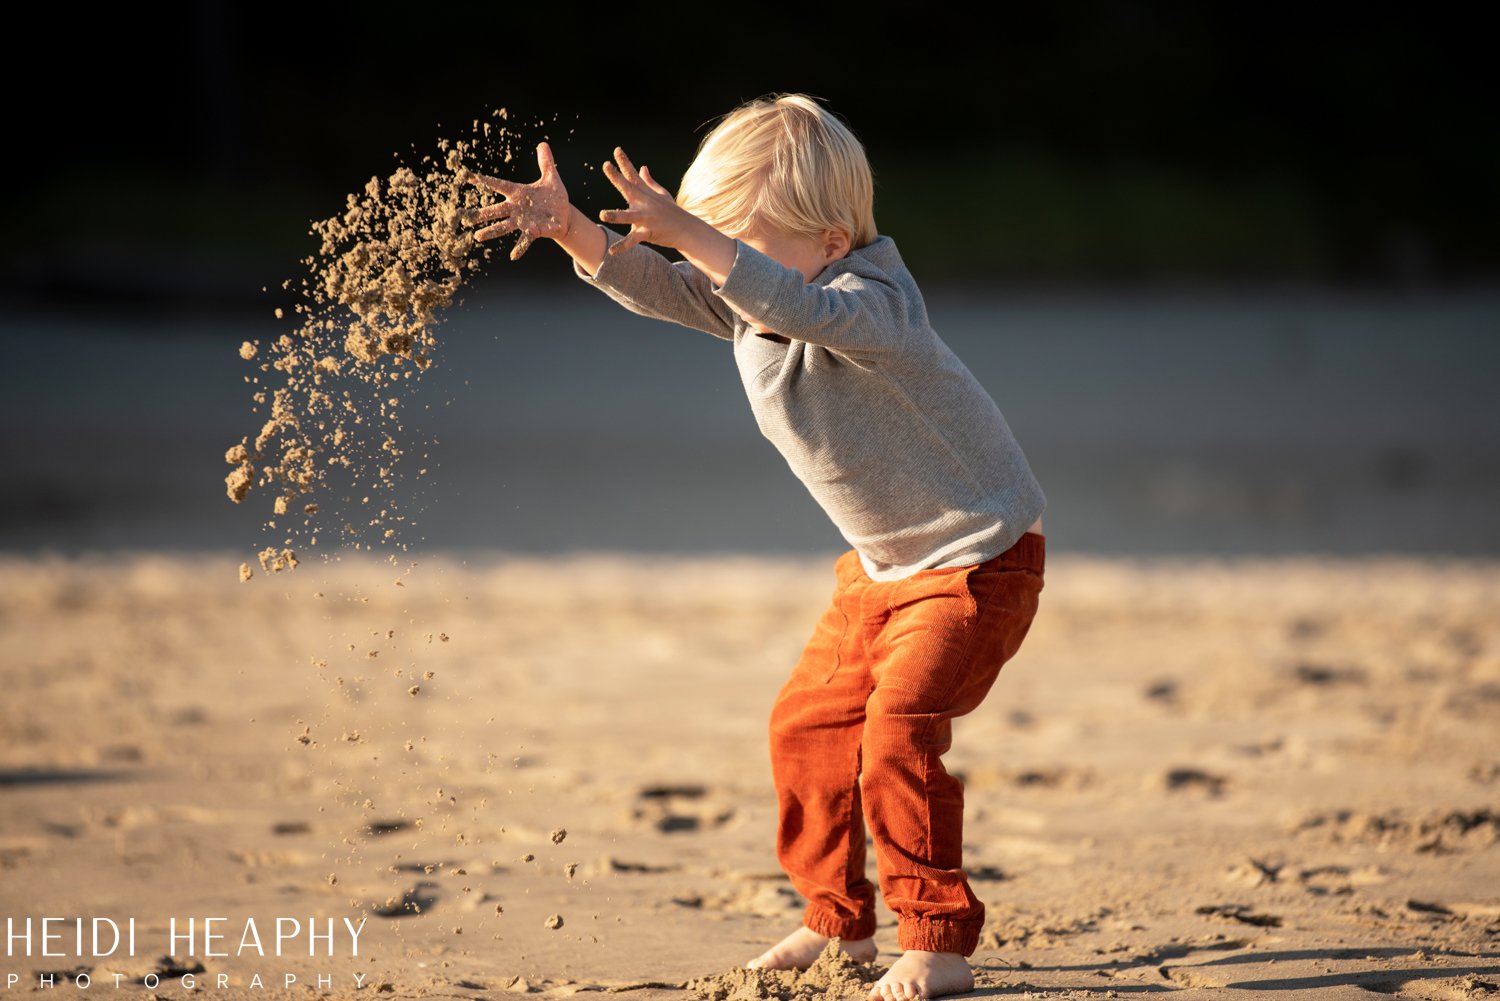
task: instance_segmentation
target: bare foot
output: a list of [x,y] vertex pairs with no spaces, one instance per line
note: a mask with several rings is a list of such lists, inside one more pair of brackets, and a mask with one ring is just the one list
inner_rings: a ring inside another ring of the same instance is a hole
[[974,989],[975,981],[967,960],[959,954],[912,950],[907,950],[870,991],[869,1001],[905,1001],[912,998],[931,998],[968,992]]
[[[797,929],[772,948],[746,964],[747,968],[758,968],[778,970],[805,969],[812,965],[831,939],[814,932],[804,926]],[[877,951],[873,937],[856,940],[840,940],[840,948],[858,962],[867,963],[876,959]]]

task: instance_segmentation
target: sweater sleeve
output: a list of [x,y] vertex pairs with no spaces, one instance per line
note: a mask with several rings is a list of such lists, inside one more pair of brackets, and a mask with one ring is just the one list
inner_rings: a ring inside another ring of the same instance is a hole
[[786,337],[844,352],[879,351],[899,345],[910,320],[910,303],[916,291],[903,288],[899,279],[872,268],[842,271],[826,283],[807,282],[801,272],[783,265],[738,239],[735,259],[722,285],[713,288],[714,293],[743,317],[757,321]]
[[575,262],[575,274],[589,284],[600,289],[625,308],[638,314],[694,328],[724,339],[733,340],[735,317],[730,306],[714,294],[711,280],[691,264],[684,262],[673,263],[651,247],[639,244],[618,255],[609,254],[607,249],[624,238],[620,234],[600,225],[606,236],[606,254],[593,277]]

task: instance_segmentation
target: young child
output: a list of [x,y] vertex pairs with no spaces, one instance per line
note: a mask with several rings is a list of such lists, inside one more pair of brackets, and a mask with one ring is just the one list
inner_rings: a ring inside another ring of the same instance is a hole
[[[553,239],[573,257],[576,274],[634,312],[696,328],[730,342],[756,420],[853,548],[836,562],[836,592],[773,708],[769,737],[779,808],[777,857],[807,903],[803,925],[748,966],[804,969],[833,937],[858,961],[876,958],[874,888],[866,877],[866,829],[872,837],[884,902],[899,918],[900,957],[870,994],[874,1000],[968,992],[975,983],[966,958],[975,950],[985,915],[961,868],[963,789],[940,761],[951,742],[951,720],[975,709],[1030,628],[1043,582],[1042,492],[997,405],[930,327],[921,295],[890,237],[876,234],[871,173],[861,144],[839,120],[807,96],[785,95],[748,103],[726,116],[704,140],[674,199],[644,166],[638,171],[620,148],[603,170],[627,206],[599,213],[602,221],[629,225],[626,236],[595,224],[570,203],[547,144],[537,147],[541,178],[530,185],[482,177],[505,200],[480,210],[479,240],[514,232]],[[645,243],[676,249],[686,260],[672,263]]]

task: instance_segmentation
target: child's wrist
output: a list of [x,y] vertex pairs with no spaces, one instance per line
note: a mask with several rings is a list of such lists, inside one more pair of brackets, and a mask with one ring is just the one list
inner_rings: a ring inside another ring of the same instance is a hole
[[556,238],[557,242],[562,242],[568,240],[574,233],[576,218],[582,214],[580,210],[570,202],[565,217],[563,231]]
[[738,252],[735,241],[706,221],[689,213],[690,223],[688,232],[678,248],[684,255],[693,258],[697,268],[707,274],[718,286],[723,284]]

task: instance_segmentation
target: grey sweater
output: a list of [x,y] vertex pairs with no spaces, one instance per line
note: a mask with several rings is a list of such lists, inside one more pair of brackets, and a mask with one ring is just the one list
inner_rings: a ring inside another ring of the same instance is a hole
[[[734,356],[757,423],[860,557],[866,573],[874,580],[896,580],[928,568],[963,566],[985,561],[1009,549],[1044,511],[1045,498],[1000,410],[971,373],[930,328],[921,294],[891,239],[883,236],[829,266],[812,281],[738,240],[736,257],[722,287],[687,262],[674,263],[644,244],[605,258],[593,278],[575,264],[576,274],[633,312],[695,328],[733,342]],[[782,336],[758,334],[742,319],[747,315]],[[611,246],[621,235],[602,226]]]

